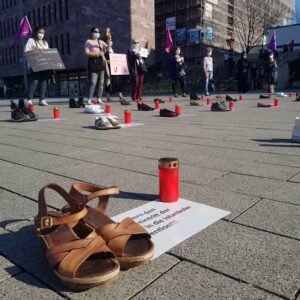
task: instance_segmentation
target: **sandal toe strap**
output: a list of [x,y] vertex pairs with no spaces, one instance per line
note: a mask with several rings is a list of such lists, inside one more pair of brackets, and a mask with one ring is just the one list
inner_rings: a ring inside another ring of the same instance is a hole
[[47,251],[47,258],[52,268],[58,265],[58,271],[61,275],[72,278],[76,277],[76,272],[78,269],[92,254],[103,253],[111,255],[111,258],[114,258],[114,255],[107,246],[105,241],[101,237],[97,236],[94,238],[89,238],[77,240],[54,246]]
[[150,239],[151,236],[144,227],[136,223],[133,219],[129,218],[125,218],[124,220],[119,223],[114,223],[108,224],[98,229],[97,233],[102,236],[107,243],[109,248],[114,252],[116,256],[123,256],[125,247],[127,243],[132,236],[139,236],[142,238],[146,238]]

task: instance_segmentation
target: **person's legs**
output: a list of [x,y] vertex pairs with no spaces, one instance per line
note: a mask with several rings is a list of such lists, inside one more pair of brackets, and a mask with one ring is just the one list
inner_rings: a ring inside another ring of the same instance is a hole
[[31,80],[28,91],[28,100],[31,101],[32,101],[33,97],[34,97],[34,93],[39,82],[39,74],[37,73],[32,72],[31,75]]
[[98,79],[98,73],[90,72],[88,73],[89,83],[89,90],[88,99],[88,103],[91,104],[91,101],[93,97],[95,89]]
[[181,87],[182,95],[185,95],[185,77],[181,77],[180,79],[179,77],[180,87]]
[[133,78],[132,76],[132,100],[136,100],[138,99],[137,96],[137,92],[138,80],[138,76],[134,76]]
[[138,78],[137,94],[137,98],[140,99],[141,99],[142,92],[144,79],[144,75],[139,75]]
[[100,71],[98,74],[98,78],[97,85],[98,83],[97,92],[97,98],[99,103],[103,102],[101,100],[103,93],[104,87],[105,75],[105,71]]
[[177,95],[176,91],[176,87],[177,79],[173,78],[175,79],[172,79],[172,87],[173,95],[176,96]]
[[208,95],[209,93],[209,84],[213,77],[213,72],[209,71],[207,75],[207,77],[205,81],[205,94]]

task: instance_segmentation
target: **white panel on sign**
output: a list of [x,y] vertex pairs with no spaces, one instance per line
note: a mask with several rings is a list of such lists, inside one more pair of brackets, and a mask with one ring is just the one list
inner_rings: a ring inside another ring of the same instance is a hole
[[125,217],[130,217],[143,226],[151,233],[155,248],[154,258],[158,257],[178,244],[229,214],[230,212],[219,209],[187,200],[183,199],[179,199],[179,201],[172,203],[167,203],[156,201],[152,201],[146,204],[118,215],[112,218],[115,222],[121,222]]

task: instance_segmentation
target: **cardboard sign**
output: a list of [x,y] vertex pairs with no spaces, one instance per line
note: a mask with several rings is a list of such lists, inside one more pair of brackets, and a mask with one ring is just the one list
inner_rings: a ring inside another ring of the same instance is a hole
[[149,55],[149,50],[146,48],[141,48],[140,51],[142,59],[143,58],[147,58]]
[[64,63],[63,62],[57,49],[55,48],[51,48],[53,49],[36,49],[25,53],[27,60],[28,60],[33,71],[36,72],[47,70],[61,70],[65,69]]
[[110,53],[110,61],[111,75],[129,75],[129,72],[127,63],[127,59],[126,54],[122,54]]
[[172,203],[167,203],[156,201],[152,201],[146,204],[118,215],[112,218],[115,222],[120,222],[127,217],[131,217],[136,222],[145,227],[152,236],[152,240],[155,246],[155,253],[153,259],[158,257],[178,244],[229,214],[230,212],[219,209],[187,200],[183,199],[179,199],[179,201]]

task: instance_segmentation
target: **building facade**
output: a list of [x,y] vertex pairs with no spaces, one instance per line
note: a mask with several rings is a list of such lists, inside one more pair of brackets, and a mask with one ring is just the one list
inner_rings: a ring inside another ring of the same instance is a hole
[[[181,46],[184,54],[190,64],[199,63],[205,53],[205,48],[209,46],[216,48],[216,51],[220,50],[233,50],[234,46],[237,51],[240,50],[234,33],[235,29],[235,15],[243,0],[155,0],[156,20],[156,39],[157,61],[164,59],[165,37],[165,31],[166,25],[170,28],[174,44]],[[286,6],[289,10],[294,11],[295,7],[295,0],[282,0],[281,3]],[[232,42],[235,38],[235,43]]]
[[48,96],[56,95],[65,96],[74,93],[84,95],[87,89],[86,70],[87,59],[84,54],[84,43],[90,36],[90,29],[94,26],[98,26],[103,37],[106,28],[110,28],[114,43],[114,49],[116,53],[125,53],[130,47],[132,38],[139,39],[141,47],[147,47],[152,54],[155,48],[155,25],[154,2],[150,0],[89,0],[85,1],[79,0],[0,0],[0,78],[4,78],[8,85],[17,84],[22,85],[23,77],[22,78],[23,69],[22,65],[23,47],[21,43],[14,48],[12,46],[12,41],[19,28],[20,21],[25,13],[33,29],[40,24],[46,26],[46,38],[50,47],[58,49],[67,69],[58,73],[58,82],[56,86],[48,85]]

